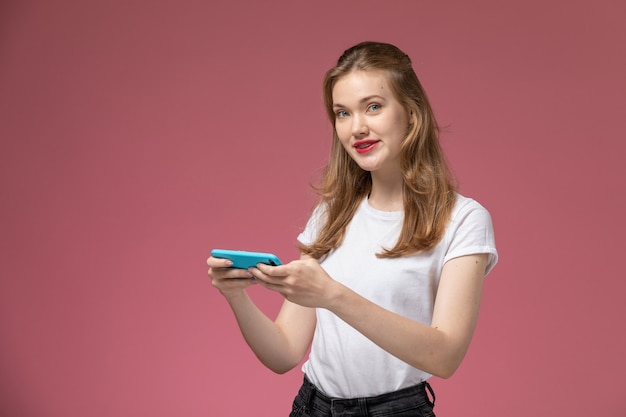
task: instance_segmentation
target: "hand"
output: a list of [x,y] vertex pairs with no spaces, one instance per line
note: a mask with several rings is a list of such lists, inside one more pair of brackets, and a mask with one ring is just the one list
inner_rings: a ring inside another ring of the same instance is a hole
[[240,293],[249,286],[256,284],[254,277],[251,272],[245,269],[231,268],[232,264],[231,260],[211,257],[207,260],[208,270],[208,274],[211,279],[211,284],[223,294],[227,298]]
[[272,266],[260,264],[250,270],[258,283],[268,289],[278,292],[291,302],[306,307],[318,307],[323,308],[329,304],[334,290],[337,286],[337,282],[333,280],[319,264],[316,259],[307,257],[279,266]]

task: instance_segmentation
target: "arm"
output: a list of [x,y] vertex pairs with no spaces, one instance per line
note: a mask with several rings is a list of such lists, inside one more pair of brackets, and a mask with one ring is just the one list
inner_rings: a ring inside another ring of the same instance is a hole
[[207,262],[212,283],[225,297],[233,311],[244,338],[255,354],[264,365],[276,373],[284,373],[296,366],[304,357],[312,339],[316,320],[315,315],[315,310],[295,304],[285,300],[275,321],[270,319],[255,305],[244,289],[254,283],[251,274],[247,270],[235,269],[223,269],[228,266],[226,259],[209,258]]
[[[435,304],[432,325],[420,323],[394,313],[371,302],[328,277],[321,277],[317,271],[317,279],[312,279],[312,274],[305,280],[296,278],[297,274],[303,276],[308,269],[315,270],[315,266],[311,264],[290,276],[270,276],[269,273],[280,275],[286,273],[288,268],[259,266],[259,270],[253,269],[255,276],[260,279],[264,286],[282,293],[294,302],[328,309],[389,353],[417,368],[444,378],[451,376],[460,364],[469,346],[477,321],[485,269],[488,257],[484,253],[456,258],[449,261],[444,265]],[[258,274],[261,269],[266,273]]]
[[386,351],[417,368],[444,378],[450,377],[459,366],[469,346],[477,321],[487,255],[471,255],[450,260],[444,265],[436,300],[433,318],[431,326],[405,318],[380,307],[347,289],[338,290],[330,304],[329,309]]

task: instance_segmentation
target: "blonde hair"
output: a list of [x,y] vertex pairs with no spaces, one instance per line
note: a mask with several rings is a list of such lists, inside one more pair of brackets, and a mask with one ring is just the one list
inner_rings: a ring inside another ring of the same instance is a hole
[[[442,239],[456,199],[456,188],[439,142],[439,129],[425,92],[412,67],[410,58],[398,48],[390,44],[374,42],[363,42],[346,50],[333,68],[327,72],[323,84],[323,97],[328,116],[334,127],[336,115],[333,110],[332,93],[335,84],[340,78],[353,71],[383,71],[396,98],[411,114],[407,135],[402,144],[401,157],[402,162],[404,219],[402,229],[394,248],[385,248],[377,257],[394,258],[433,248]],[[315,241],[309,245],[298,244],[303,253],[318,259],[339,246],[343,240],[346,229],[360,203],[370,192],[372,183],[370,173],[360,168],[346,152],[333,128],[333,138],[329,161],[323,172],[321,183],[316,188],[320,198],[320,204],[325,205],[325,219]]]

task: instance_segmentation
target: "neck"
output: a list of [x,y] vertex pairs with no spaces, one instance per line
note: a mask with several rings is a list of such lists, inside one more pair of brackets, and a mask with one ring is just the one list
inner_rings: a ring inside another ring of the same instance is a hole
[[401,176],[399,175],[392,177],[383,177],[376,175],[372,175],[372,186],[369,198],[369,205],[376,209],[383,211],[401,211],[404,209],[403,200],[403,184]]

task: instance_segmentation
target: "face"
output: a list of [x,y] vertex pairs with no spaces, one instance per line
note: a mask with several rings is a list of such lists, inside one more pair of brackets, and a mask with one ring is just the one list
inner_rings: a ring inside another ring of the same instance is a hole
[[388,83],[384,72],[376,71],[352,71],[337,80],[332,91],[333,108],[335,115],[335,127],[338,137],[344,148],[355,162],[364,170],[369,171],[374,175],[397,175],[400,171],[400,151],[402,142],[406,136],[410,118],[409,113],[395,97]]

